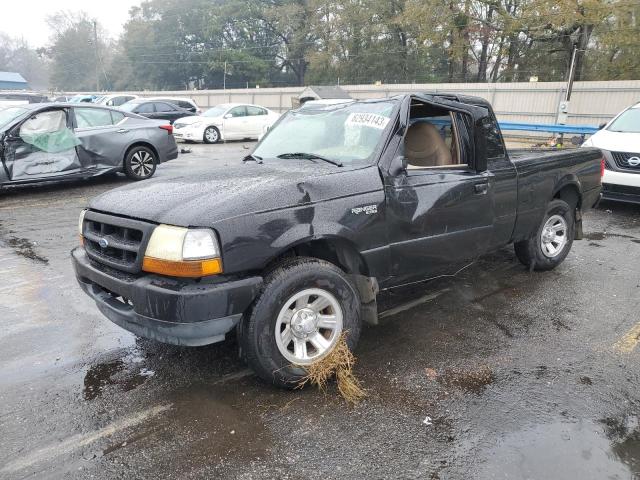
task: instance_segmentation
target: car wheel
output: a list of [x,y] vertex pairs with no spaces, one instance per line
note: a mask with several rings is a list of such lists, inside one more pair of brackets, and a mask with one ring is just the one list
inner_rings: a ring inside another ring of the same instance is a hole
[[157,163],[157,159],[155,153],[149,148],[142,146],[138,146],[131,149],[127,154],[124,161],[124,170],[126,175],[131,179],[137,181],[151,178],[155,172]]
[[261,293],[241,322],[239,332],[241,352],[250,367],[264,380],[280,387],[295,388],[306,375],[305,367],[320,360],[332,351],[338,342],[343,332],[348,332],[346,338],[349,348],[354,349],[358,341],[361,327],[359,294],[344,272],[329,262],[312,258],[299,257],[283,263],[266,275]]
[[210,126],[206,128],[203,135],[203,139],[204,143],[210,144],[214,144],[219,142],[220,140],[220,134],[219,130],[215,127]]
[[553,200],[549,204],[543,220],[532,237],[524,241],[516,242],[514,246],[516,255],[520,262],[531,269],[541,271],[553,269],[565,259],[571,249],[575,233],[575,209],[562,200]]

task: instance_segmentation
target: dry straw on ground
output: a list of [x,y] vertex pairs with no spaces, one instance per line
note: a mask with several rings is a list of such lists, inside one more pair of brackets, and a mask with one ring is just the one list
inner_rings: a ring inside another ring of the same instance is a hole
[[348,346],[346,340],[346,336],[347,332],[343,332],[338,342],[333,350],[325,357],[319,361],[306,367],[307,374],[304,378],[300,385],[301,388],[308,384],[316,385],[320,390],[326,390],[327,384],[335,376],[337,383],[337,387],[340,394],[348,403],[356,404],[366,396],[366,392],[362,386],[360,381],[354,376],[353,369],[355,362],[355,358]]

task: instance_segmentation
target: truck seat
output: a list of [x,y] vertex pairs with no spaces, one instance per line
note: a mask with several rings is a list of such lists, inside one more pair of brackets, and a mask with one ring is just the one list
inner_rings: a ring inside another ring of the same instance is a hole
[[405,154],[409,166],[418,167],[427,167],[451,165],[452,161],[451,153],[445,142],[435,126],[428,122],[419,122],[410,126],[405,137]]

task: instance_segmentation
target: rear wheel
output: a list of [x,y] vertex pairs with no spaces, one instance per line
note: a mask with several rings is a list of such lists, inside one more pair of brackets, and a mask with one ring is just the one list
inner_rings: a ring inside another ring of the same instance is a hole
[[220,133],[218,129],[215,127],[211,126],[206,128],[203,135],[203,139],[204,143],[210,144],[214,144],[219,142],[220,140]]
[[300,257],[283,263],[266,276],[262,292],[241,324],[239,335],[242,352],[248,364],[263,380],[281,387],[292,388],[298,385],[306,373],[304,367],[319,361],[331,352],[338,342],[343,332],[348,331],[346,339],[350,349],[355,348],[360,335],[360,299],[356,289],[341,270],[331,263],[317,259]]
[[575,209],[564,201],[558,199],[550,202],[546,213],[539,227],[531,238],[514,244],[516,256],[525,266],[540,271],[553,269],[565,259],[571,248],[575,234]]
[[157,163],[156,155],[152,150],[147,147],[141,146],[136,146],[129,151],[126,156],[124,162],[124,170],[126,175],[131,179],[137,181],[151,178],[155,172]]

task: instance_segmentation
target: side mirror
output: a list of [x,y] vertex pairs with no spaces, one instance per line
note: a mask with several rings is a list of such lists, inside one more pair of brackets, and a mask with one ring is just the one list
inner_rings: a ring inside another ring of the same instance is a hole
[[601,130],[607,125],[607,122],[603,122],[605,123],[602,123],[598,125],[598,129]]
[[231,118],[234,116],[230,113],[228,113],[224,115],[223,118],[226,119]]
[[392,161],[391,166],[389,172],[392,176],[396,176],[402,174],[400,173],[406,172],[408,164],[407,158],[403,155],[397,155]]

